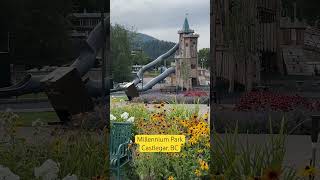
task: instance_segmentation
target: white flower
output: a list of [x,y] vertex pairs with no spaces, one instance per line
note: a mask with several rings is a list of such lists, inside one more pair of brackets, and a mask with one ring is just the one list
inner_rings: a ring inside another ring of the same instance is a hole
[[121,118],[125,120],[128,119],[129,115],[129,113],[125,112],[121,114]]
[[133,123],[134,121],[134,117],[129,117],[131,118],[127,119],[127,122],[129,122]]
[[44,126],[44,124],[41,120],[41,119],[38,118],[38,119],[32,122],[32,126]]
[[117,119],[114,115],[110,114],[110,120],[112,120],[112,121]]
[[9,168],[5,167],[4,168],[1,164],[0,167],[0,179],[3,180],[20,180],[20,177],[17,175],[11,172]]
[[78,180],[78,177],[75,175],[74,174],[70,175],[69,174],[62,179],[63,180]]
[[59,168],[57,163],[50,159],[49,159],[43,163],[40,167],[36,167],[34,170],[34,175],[38,178],[40,177],[41,179],[50,180],[56,180],[58,176]]

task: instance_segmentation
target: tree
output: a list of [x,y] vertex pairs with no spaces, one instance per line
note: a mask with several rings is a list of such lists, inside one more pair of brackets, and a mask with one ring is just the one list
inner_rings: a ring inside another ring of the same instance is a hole
[[148,63],[149,58],[145,52],[141,51],[136,51],[134,55],[132,55],[132,63],[135,64],[144,65]]
[[132,42],[133,38],[123,26],[117,24],[113,26],[111,26],[111,41],[110,39],[111,47],[111,53],[110,57],[112,60],[112,68],[113,80],[117,82],[130,81],[131,79],[131,68],[133,64],[133,62],[131,59],[131,50],[130,46]]
[[210,49],[208,48],[202,48],[204,49],[200,49],[198,53],[198,61],[202,66],[202,62],[204,67],[205,68],[209,68],[209,61]]
[[[154,40],[150,40],[152,41],[142,42],[141,41],[140,45],[143,51],[152,59],[154,59],[163,54],[172,48],[175,44],[176,43],[166,41]],[[173,57],[173,56],[174,55],[170,56]]]

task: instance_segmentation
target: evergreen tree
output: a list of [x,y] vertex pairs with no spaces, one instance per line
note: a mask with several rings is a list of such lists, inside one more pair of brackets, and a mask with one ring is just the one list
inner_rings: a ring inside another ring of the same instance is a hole
[[113,63],[112,66],[112,72],[114,81],[119,82],[128,81],[132,80],[131,77],[131,73],[133,62],[131,59],[132,58],[130,45],[132,42],[133,38],[123,26],[116,24],[115,26],[111,26],[111,56],[110,54]]

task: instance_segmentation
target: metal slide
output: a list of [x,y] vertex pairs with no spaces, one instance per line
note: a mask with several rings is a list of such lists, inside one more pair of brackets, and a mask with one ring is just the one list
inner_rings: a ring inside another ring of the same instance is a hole
[[[86,46],[80,51],[80,55],[73,63],[70,67],[76,68],[81,76],[85,75],[94,65],[98,51],[102,48],[104,42],[103,35],[101,21],[90,33],[86,41]],[[14,85],[4,88],[0,88],[0,97],[5,97],[16,96],[29,93],[37,93],[43,91],[44,87],[40,82],[43,79],[47,77],[47,75],[33,76],[28,74],[22,81]],[[105,28],[109,28],[110,24],[110,16],[107,16],[104,20]]]
[[179,47],[179,43],[178,42],[175,46],[165,53],[159,56],[158,58],[144,66],[138,71],[137,76],[133,81],[134,85],[136,85],[141,82],[142,78],[144,72],[152,68],[156,65],[164,60],[170,56],[177,51]]
[[163,80],[168,76],[173,73],[175,72],[175,67],[170,67],[170,68],[166,70],[162,73],[156,77],[154,78],[142,87],[138,87],[138,91],[145,91],[151,89],[154,85]]
[[[179,43],[178,43],[168,51],[165,53],[161,55],[153,61],[144,66],[138,71],[137,76],[132,82],[135,86],[139,86],[137,85],[142,81],[143,73],[148,70],[152,68],[163,61],[169,57],[178,50],[179,46]],[[158,76],[154,78],[149,82],[142,87],[137,87],[137,90],[141,92],[141,91],[145,91],[150,89],[156,84],[165,79],[166,77],[175,72],[175,68],[173,67],[171,67]],[[94,82],[92,81],[86,84],[91,87],[87,90],[91,89],[90,91],[93,96],[98,96],[99,93],[97,88],[99,88],[102,86],[99,87],[99,83],[101,84],[101,82],[97,81]],[[126,89],[124,88],[120,88],[116,89],[111,89],[110,92],[124,91]]]

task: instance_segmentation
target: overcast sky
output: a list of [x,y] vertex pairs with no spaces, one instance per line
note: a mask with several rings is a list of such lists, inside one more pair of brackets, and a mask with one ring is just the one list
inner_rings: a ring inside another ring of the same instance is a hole
[[177,31],[181,29],[187,12],[190,28],[200,35],[198,42],[198,49],[210,47],[210,18],[209,14],[210,8],[210,0],[110,0],[111,8],[111,23],[113,24],[117,23],[125,26],[128,28],[133,28],[138,32],[145,33],[158,39],[167,41],[178,42],[178,36]]

